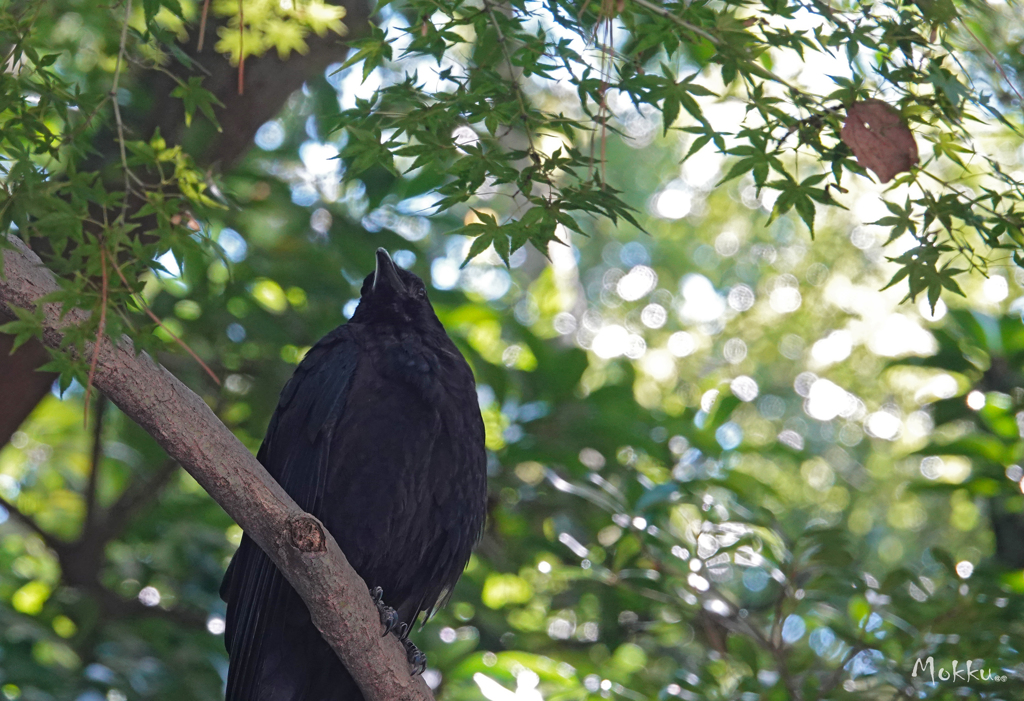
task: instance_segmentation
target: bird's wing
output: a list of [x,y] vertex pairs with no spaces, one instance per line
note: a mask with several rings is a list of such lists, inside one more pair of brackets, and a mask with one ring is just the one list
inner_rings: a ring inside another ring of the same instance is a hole
[[[359,356],[358,346],[350,331],[343,325],[327,336],[311,349],[285,387],[257,457],[268,471],[303,510],[318,515],[323,495],[332,432],[343,410]],[[266,629],[281,630],[282,617],[309,617],[303,606],[295,612],[297,596],[265,553],[246,535],[227,570],[220,594],[228,604],[225,644],[231,657],[226,701],[254,701],[260,697],[261,677],[273,675],[272,664],[263,648]]]

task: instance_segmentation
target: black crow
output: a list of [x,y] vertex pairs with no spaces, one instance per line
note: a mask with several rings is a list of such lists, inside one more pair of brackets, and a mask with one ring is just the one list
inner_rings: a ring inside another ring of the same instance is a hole
[[[311,348],[285,387],[258,454],[259,461],[303,509],[318,517],[333,535],[350,562],[371,589],[382,588],[384,601],[394,608],[403,635],[421,614],[429,615],[446,600],[464,568],[483,527],[486,505],[486,462],[483,426],[472,372],[433,311],[423,283],[416,275],[395,266],[385,249],[377,249],[375,272],[365,278],[358,307],[350,322],[335,329]],[[261,549],[245,535],[225,575],[220,594],[227,603],[226,646],[230,656],[226,701],[346,701],[363,699],[353,680],[311,622],[306,606]]]

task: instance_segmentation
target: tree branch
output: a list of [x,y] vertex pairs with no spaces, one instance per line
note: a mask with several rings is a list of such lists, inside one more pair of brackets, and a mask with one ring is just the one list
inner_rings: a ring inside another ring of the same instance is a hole
[[131,522],[141,509],[159,497],[168,483],[178,470],[178,462],[169,458],[160,465],[153,474],[146,477],[133,480],[120,496],[106,511],[106,515],[97,529],[99,538],[105,542],[120,536],[127,525]]
[[834,688],[838,685],[844,675],[847,671],[846,668],[855,656],[865,649],[863,645],[859,643],[852,647],[844,657],[838,666],[824,682],[818,692],[817,699],[826,699]]
[[100,467],[103,455],[102,433],[107,400],[101,393],[96,400],[92,448],[91,455],[90,471],[84,493],[85,507],[85,515],[82,530],[82,539],[88,538],[95,521],[97,508],[96,497]]
[[50,549],[57,551],[65,544],[41,528],[35,521],[35,520],[23,512],[15,505],[2,497],[0,497],[0,508],[2,508],[12,517],[24,526],[39,536]]
[[[430,700],[433,696],[422,678],[411,676],[402,644],[393,636],[382,637],[378,616],[364,583],[349,564],[332,536],[317,519],[303,512],[202,400],[145,353],[137,355],[127,337],[116,343],[101,343],[94,382],[97,388],[155,438],[162,447],[190,473],[267,554],[305,601],[314,623],[357,682],[367,701]],[[3,252],[4,275],[0,276],[0,312],[7,314],[7,307],[35,308],[41,297],[59,289],[52,274],[19,238],[8,236],[11,248]],[[65,327],[87,319],[86,312],[74,308],[62,316],[58,304],[44,305],[43,344],[59,348]]]

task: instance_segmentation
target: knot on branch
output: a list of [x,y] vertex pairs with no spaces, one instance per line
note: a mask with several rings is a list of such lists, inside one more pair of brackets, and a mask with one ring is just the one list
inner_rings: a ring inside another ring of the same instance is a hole
[[307,514],[291,519],[289,526],[289,530],[292,544],[301,552],[326,552],[326,538],[322,526],[318,520]]

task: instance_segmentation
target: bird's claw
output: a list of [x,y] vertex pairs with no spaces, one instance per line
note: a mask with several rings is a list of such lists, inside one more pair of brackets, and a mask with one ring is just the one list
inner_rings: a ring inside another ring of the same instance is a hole
[[422,674],[425,670],[427,663],[426,655],[408,638],[410,627],[407,622],[400,622],[397,612],[383,602],[383,591],[381,587],[377,586],[370,591],[371,597],[379,613],[381,623],[384,627],[383,637],[393,632],[399,639],[405,648],[407,660],[412,667],[411,674],[416,675]]
[[407,659],[412,668],[412,675],[419,675],[423,673],[427,666],[427,656],[409,639],[404,636],[401,640],[405,648]]
[[399,618],[398,614],[394,609],[383,602],[383,592],[382,588],[378,586],[371,590],[371,597],[378,611],[381,623],[384,628],[382,636],[383,638],[399,626]]

